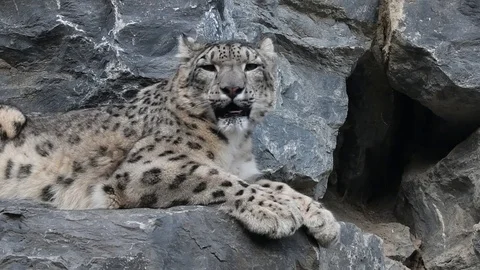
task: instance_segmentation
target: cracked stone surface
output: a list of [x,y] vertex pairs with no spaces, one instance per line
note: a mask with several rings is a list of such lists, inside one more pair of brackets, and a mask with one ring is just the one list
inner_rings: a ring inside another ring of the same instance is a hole
[[478,167],[480,155],[480,130],[477,130],[467,139],[454,148],[446,157],[434,164],[417,162],[405,171],[396,209],[397,213],[404,223],[409,226],[416,238],[421,240],[421,247],[423,260],[427,269],[476,269],[480,263],[479,252],[474,250],[474,226],[480,218],[480,171]]
[[410,238],[410,229],[406,226],[399,223],[383,223],[376,225],[375,233],[383,239],[384,243],[384,250],[385,256],[393,260],[400,262],[404,262],[414,253],[416,249]]
[[246,232],[235,220],[220,212],[214,207],[191,206],[187,207],[177,207],[166,210],[138,209],[111,211],[106,210],[68,211],[57,210],[25,201],[0,201],[0,269],[197,269],[344,269],[349,265],[357,265],[367,269],[382,269],[384,261],[380,238],[370,234],[365,234],[352,224],[342,223],[342,235],[339,244],[328,249],[320,248],[302,230],[290,237],[279,240],[271,240]]
[[384,22],[390,25],[384,50],[388,52],[387,59],[387,72],[393,87],[426,106],[439,116],[448,120],[474,124],[480,124],[480,76],[478,72],[480,65],[480,48],[479,44],[480,32],[480,8],[477,0],[457,0],[453,1],[431,0],[410,1],[398,0],[386,0],[388,18]]

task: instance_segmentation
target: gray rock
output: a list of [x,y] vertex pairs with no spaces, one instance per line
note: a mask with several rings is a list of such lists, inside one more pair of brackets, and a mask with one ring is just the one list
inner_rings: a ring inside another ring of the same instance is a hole
[[377,224],[375,228],[375,232],[378,236],[382,238],[384,242],[383,245],[385,256],[393,260],[397,261],[401,263],[406,262],[409,257],[416,251],[416,249],[411,239],[410,230],[408,227],[403,225],[399,223],[383,223],[381,224]]
[[166,210],[145,209],[117,210],[62,211],[39,205],[20,201],[9,202],[3,201],[0,206],[0,269],[186,269],[345,269],[350,265],[358,265],[368,269],[383,269],[383,257],[380,238],[368,234],[364,234],[352,224],[342,224],[342,236],[338,245],[328,249],[320,248],[302,232],[281,240],[271,240],[246,232],[236,221],[212,207],[193,206],[189,207],[177,207]]
[[412,233],[421,241],[422,258],[427,269],[475,269],[480,263],[480,258],[475,253],[472,247],[473,226],[480,218],[480,171],[478,167],[480,154],[480,130],[479,129],[466,140],[453,149],[448,155],[436,164],[424,164],[420,161],[413,162],[409,169],[405,172],[396,209],[397,215],[407,225],[412,229]]
[[402,1],[391,0],[385,2],[386,9],[383,14],[387,17],[383,19],[384,28],[389,28],[383,34],[386,38],[384,44],[385,60],[387,64],[388,75],[393,87],[421,103],[446,120],[478,124],[480,120],[480,75],[477,71],[480,67],[480,16],[478,0],[459,0],[449,1],[435,0],[413,1]]
[[[136,66],[127,62],[124,55],[129,53],[129,48],[123,48],[118,38],[118,31],[131,22],[119,16],[117,1],[100,2],[92,0],[82,1],[20,1],[2,2],[0,29],[0,97],[3,103],[13,103],[26,112],[59,112],[84,106],[90,106],[114,100],[128,99],[132,91],[152,83],[155,79],[143,77],[142,73],[132,71]],[[150,48],[150,55],[155,56],[158,50],[165,52],[161,48],[162,42],[154,42],[158,48]],[[172,39],[171,48],[175,44]],[[166,41],[169,37],[162,36]],[[145,65],[150,61],[144,60]]]
[[371,269],[385,269],[385,259],[383,255],[382,244],[382,239],[370,233],[363,233],[359,228],[352,224],[346,223],[342,223],[342,228],[341,232],[340,243],[332,248],[328,249],[321,249],[319,257],[321,270],[342,269],[362,269],[366,270]]
[[385,270],[407,270],[410,268],[408,268],[401,263],[397,261],[387,258],[385,260]]
[[[310,79],[303,82],[308,88],[303,87],[298,81],[294,81],[284,89],[279,97],[280,101],[276,111],[270,115],[266,119],[254,132],[254,141],[256,158],[264,172],[271,174],[270,178],[287,182],[294,181],[294,186],[305,189],[312,188],[309,193],[321,198],[326,190],[329,176],[333,167],[333,154],[339,123],[334,123],[339,115],[345,116],[347,104],[341,100],[345,98],[345,82],[343,77],[336,75],[330,75],[326,74],[317,76],[311,71]],[[313,90],[315,85],[325,92],[325,96]],[[315,186],[315,182],[311,182],[312,178],[320,184]]]
[[371,31],[377,20],[377,9],[379,2],[378,0],[340,1],[342,0],[326,0],[320,1],[308,0],[304,1],[298,0],[287,0],[281,2],[294,9],[306,14],[311,14],[318,18],[328,18],[345,23],[355,28],[359,28],[365,31]]

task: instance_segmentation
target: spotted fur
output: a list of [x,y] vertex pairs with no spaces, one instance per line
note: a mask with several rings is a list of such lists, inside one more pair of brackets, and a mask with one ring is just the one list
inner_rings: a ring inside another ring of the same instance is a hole
[[0,105],[0,140],[5,140],[15,138],[19,134],[23,127],[26,121],[24,114],[14,107],[5,105]]
[[179,42],[180,65],[171,79],[142,89],[130,102],[92,109],[75,111],[53,117],[35,117],[26,122],[22,113],[11,107],[0,107],[0,123],[3,129],[2,150],[0,156],[0,199],[32,199],[50,203],[56,207],[67,209],[152,207],[163,208],[179,205],[223,203],[222,209],[240,221],[249,230],[275,238],[291,235],[304,224],[322,245],[326,245],[338,238],[339,226],[332,214],[318,203],[283,184],[264,180],[250,184],[245,181],[255,179],[259,175],[252,152],[251,134],[254,127],[275,106],[275,54],[271,39],[266,39],[257,47],[249,44],[234,42],[201,44],[182,36]]

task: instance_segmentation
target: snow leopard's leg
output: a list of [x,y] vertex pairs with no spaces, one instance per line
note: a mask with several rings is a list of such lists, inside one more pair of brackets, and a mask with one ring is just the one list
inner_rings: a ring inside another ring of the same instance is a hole
[[[220,168],[192,158],[181,152],[177,152],[171,148],[167,149],[148,142],[148,138],[138,142],[139,147],[134,147],[126,159],[113,174],[108,182],[97,186],[93,195],[96,207],[113,208],[131,208],[138,207],[165,208],[180,205],[203,205],[223,203],[221,208],[229,214],[237,219],[250,231],[273,238],[278,238],[291,235],[304,224],[303,217],[295,198],[287,194],[273,193],[257,184],[248,184],[236,176],[226,172]],[[138,151],[144,149],[143,153]]]
[[339,240],[340,232],[340,225],[336,220],[332,213],[328,210],[320,203],[307,196],[296,191],[287,184],[268,180],[258,180],[256,183],[264,188],[268,192],[274,195],[282,195],[292,197],[302,214],[304,224],[308,230],[317,240],[319,244],[325,247],[331,245]]

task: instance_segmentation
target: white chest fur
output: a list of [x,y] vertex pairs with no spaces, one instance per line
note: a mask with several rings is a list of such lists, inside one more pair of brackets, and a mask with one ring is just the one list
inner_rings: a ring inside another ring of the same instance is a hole
[[253,180],[260,175],[260,172],[258,171],[254,157],[252,153],[252,143],[250,138],[245,138],[245,132],[239,132],[240,131],[234,132],[225,134],[227,137],[229,142],[225,149],[221,155],[221,159],[222,167],[229,172],[240,177],[242,179],[248,181]]

